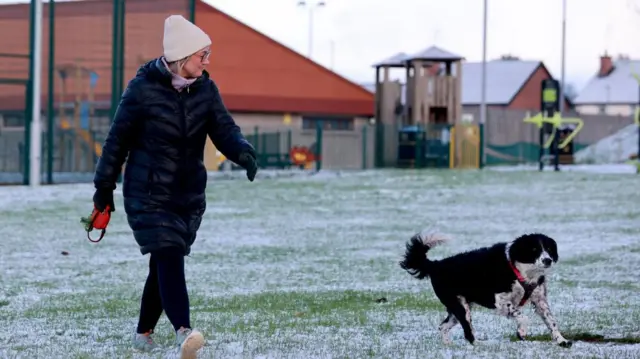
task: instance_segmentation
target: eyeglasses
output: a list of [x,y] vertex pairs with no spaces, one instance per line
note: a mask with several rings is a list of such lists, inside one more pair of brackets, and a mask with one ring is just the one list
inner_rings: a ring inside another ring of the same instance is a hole
[[200,56],[202,62],[203,62],[209,59],[211,52],[210,50],[207,50],[200,54],[199,53],[199,58]]

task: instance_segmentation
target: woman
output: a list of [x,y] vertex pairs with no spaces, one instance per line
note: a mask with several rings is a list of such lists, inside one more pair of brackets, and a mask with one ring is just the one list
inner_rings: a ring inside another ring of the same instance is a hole
[[179,15],[171,15],[164,21],[164,55],[143,65],[124,91],[97,165],[94,180],[96,191],[93,198],[96,208],[102,211],[108,206],[114,211],[113,191],[122,166],[127,158],[123,187],[124,206],[128,221],[142,254],[150,253],[149,271],[142,295],[138,328],[133,340],[134,348],[147,351],[157,347],[151,336],[163,310],[174,327],[182,358],[193,358],[204,343],[203,334],[191,328],[188,295],[185,281],[184,256],[189,254],[206,207],[205,194],[207,175],[203,160],[206,137],[209,136],[214,144],[225,156],[245,169],[249,180],[253,181],[257,171],[254,148],[243,136],[222,101],[217,87],[204,69],[209,62],[211,40],[202,30]]

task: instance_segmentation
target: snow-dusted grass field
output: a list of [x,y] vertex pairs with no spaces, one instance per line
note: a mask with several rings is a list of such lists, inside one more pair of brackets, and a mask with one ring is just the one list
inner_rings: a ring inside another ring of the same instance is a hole
[[[522,171],[389,171],[340,174],[331,173],[287,178],[261,178],[253,183],[243,180],[212,180],[208,188],[208,210],[191,256],[187,261],[187,278],[191,296],[193,325],[203,331],[208,341],[201,358],[517,358],[640,358],[640,344],[632,344],[640,331],[640,199],[636,174],[561,173]],[[34,190],[22,187],[0,187],[0,358],[162,358],[174,354],[174,336],[165,315],[160,321],[156,338],[167,350],[153,355],[136,354],[129,348],[149,259],[140,255],[126,222],[119,192],[112,224],[106,238],[97,245],[89,242],[78,219],[91,209],[92,188],[89,184],[45,187]],[[453,331],[454,344],[446,346],[441,343],[436,327],[444,317],[443,307],[435,298],[429,282],[415,280],[397,266],[407,240],[415,231],[432,226],[454,237],[454,241],[429,253],[433,258],[511,238],[525,232],[544,231],[558,240],[560,260],[549,281],[551,307],[565,336],[592,334],[624,339],[627,344],[578,342],[569,350],[540,339],[548,330],[528,306],[532,342],[512,342],[516,323],[478,308],[473,314],[474,326],[482,340],[474,348],[464,341],[459,325]]]

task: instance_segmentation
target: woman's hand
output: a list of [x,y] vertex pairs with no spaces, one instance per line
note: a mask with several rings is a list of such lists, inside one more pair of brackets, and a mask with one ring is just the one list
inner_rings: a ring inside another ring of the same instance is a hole
[[113,196],[113,190],[107,189],[97,189],[93,197],[94,206],[102,213],[108,206],[111,212],[115,211],[115,208]]
[[252,147],[244,151],[243,150],[239,156],[239,165],[243,167],[246,171],[247,177],[252,183],[257,173],[258,167],[256,160],[256,156],[255,152]]

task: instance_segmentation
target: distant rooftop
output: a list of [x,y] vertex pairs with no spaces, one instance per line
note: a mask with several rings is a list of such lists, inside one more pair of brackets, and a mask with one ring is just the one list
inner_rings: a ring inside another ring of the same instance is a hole
[[640,101],[640,85],[633,75],[634,73],[640,75],[640,60],[622,59],[618,59],[614,61],[614,70],[608,75],[604,77],[599,77],[595,75],[580,92],[573,102],[577,105],[598,104],[638,104]]
[[[486,71],[487,86],[486,97],[487,104],[492,105],[508,104],[518,92],[537,68],[541,65],[541,61],[503,60],[493,60],[487,62]],[[469,62],[463,64],[462,81],[462,103],[465,105],[479,105],[481,102],[481,92],[482,62]]]

